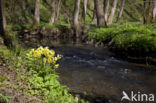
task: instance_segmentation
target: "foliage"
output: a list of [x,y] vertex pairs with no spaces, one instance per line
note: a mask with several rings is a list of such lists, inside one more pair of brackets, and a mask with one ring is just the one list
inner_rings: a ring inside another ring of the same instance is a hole
[[7,26],[8,31],[12,31],[10,30],[14,31],[18,31],[22,30],[22,25],[16,25],[18,24],[10,25],[12,24],[8,25]]
[[143,25],[139,23],[124,23],[126,24],[121,24],[119,25],[115,24],[111,25],[107,28],[95,28],[95,27],[90,29],[88,34],[88,38],[91,39],[93,39],[97,41],[104,41],[108,42],[113,41],[113,46],[117,48],[125,50],[134,49],[135,51],[150,52],[155,52],[156,50],[156,29],[154,29],[156,24],[155,23],[147,25]]
[[51,25],[48,23],[46,23],[43,22],[37,26],[39,27],[42,28],[40,27],[45,27],[46,29],[50,29],[62,27],[70,28],[72,26],[70,24],[62,22],[60,22],[57,24]]
[[[41,47],[34,49],[28,50],[30,49],[21,49],[21,51],[19,55],[17,55],[13,52],[9,50],[4,46],[0,46],[0,60],[4,60],[4,62],[8,68],[12,70],[16,70],[17,74],[15,85],[16,90],[21,90],[24,96],[28,96],[30,98],[39,98],[44,103],[77,103],[79,102],[84,103],[88,103],[84,101],[77,97],[72,96],[69,92],[68,88],[67,87],[60,84],[58,80],[57,80],[59,76],[58,75],[55,71],[56,67],[57,69],[59,65],[58,66],[57,61],[61,58],[59,54],[56,54],[54,50],[51,50],[46,47],[45,48]],[[6,97],[9,99],[7,96],[3,96],[5,98],[3,98],[5,101]],[[20,85],[18,84],[22,84],[22,86]],[[4,78],[1,79],[4,80]]]
[[0,93],[0,103],[1,101],[1,97],[3,102],[1,103],[5,102],[3,103],[9,103],[9,99],[8,98],[10,97],[4,96],[4,95]]
[[[4,5],[6,9],[5,10],[5,14],[7,19],[7,23],[10,24],[16,25],[31,24],[33,21],[34,12],[35,0],[4,0]],[[121,19],[122,22],[129,21],[140,21],[142,18],[142,8],[143,4],[141,0],[127,0],[126,5],[124,9],[123,16]],[[61,22],[70,24],[70,23],[72,20],[73,13],[75,1],[71,0],[62,0],[61,3],[59,16],[57,22],[57,24],[61,24]],[[41,0],[40,7],[40,14],[41,22],[46,23],[48,23],[50,19],[51,13],[51,11],[50,0]],[[93,0],[89,1],[87,7],[88,5],[86,19],[86,23],[91,23],[93,17],[94,5],[94,1]],[[120,5],[122,1],[123,0],[119,1],[118,2],[117,11],[115,15],[116,16],[117,16],[120,9]],[[81,1],[80,8],[80,14],[79,18],[81,18],[81,16],[83,5],[83,1]],[[58,1],[56,1],[56,10]],[[113,1],[110,1],[110,4],[112,4]],[[110,9],[111,7],[112,5],[110,5]],[[19,28],[21,27],[17,27],[15,28]],[[135,5],[134,3],[135,1]]]
[[[49,50],[46,46],[45,48],[41,47],[40,47],[35,50],[33,48],[27,55],[27,60],[28,60],[27,64],[30,69],[28,74],[31,78],[28,79],[28,86],[30,87],[29,90],[28,95],[38,95],[43,94],[42,98],[44,102],[53,103],[76,103],[79,101],[73,97],[68,91],[68,89],[64,86],[61,85],[58,80],[57,81],[58,76],[55,72],[55,69],[60,65],[56,64],[59,59],[61,58],[59,54],[56,55],[54,50]],[[81,100],[82,102],[84,101],[82,100]]]
[[28,59],[30,68],[34,68],[35,65],[36,69],[35,67],[36,71],[38,71],[39,74],[43,76],[53,73],[56,68],[58,68],[59,64],[56,64],[56,62],[60,59],[61,59],[60,55],[58,53],[56,57],[55,55],[55,51],[53,50],[49,50],[48,47],[42,48],[44,47],[39,47],[39,48],[35,50],[33,49],[31,50],[29,54],[26,55],[28,56],[27,59]]
[[41,23],[40,25],[39,23],[39,27],[44,27],[48,29],[50,28],[51,29],[56,28],[56,25],[51,25],[47,23]]
[[[5,102],[6,103],[10,103],[8,101],[10,100],[8,98],[10,97],[4,96],[4,95],[0,93],[0,103],[1,101],[1,100]],[[2,86],[6,86],[6,84],[2,82],[4,82],[5,81],[5,77],[2,77],[0,74],[0,89]]]
[[29,86],[32,88],[29,88],[28,95],[38,95],[42,94],[42,99],[44,102],[53,103],[76,103],[79,101],[76,101],[74,97],[69,93],[67,88],[64,86],[63,86],[59,83],[57,79],[58,77],[58,75],[54,74],[49,74],[44,77],[41,77],[36,71],[32,70],[30,70],[30,74],[34,76],[33,77],[29,79],[28,87]]
[[5,78],[0,75],[0,85],[1,88],[4,84],[1,84],[1,83],[5,81]]

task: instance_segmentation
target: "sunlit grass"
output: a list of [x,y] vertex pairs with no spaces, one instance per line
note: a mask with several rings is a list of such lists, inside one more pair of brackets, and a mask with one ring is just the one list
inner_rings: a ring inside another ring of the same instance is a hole
[[156,50],[156,23],[153,23],[148,25],[144,25],[140,23],[126,23],[122,24],[114,24],[107,27],[109,28],[96,28],[94,27],[89,30],[88,36],[89,39],[93,39],[97,41],[113,41],[113,46],[117,48],[119,48],[125,50],[132,49],[132,48],[137,51],[150,52],[148,51],[155,52]]

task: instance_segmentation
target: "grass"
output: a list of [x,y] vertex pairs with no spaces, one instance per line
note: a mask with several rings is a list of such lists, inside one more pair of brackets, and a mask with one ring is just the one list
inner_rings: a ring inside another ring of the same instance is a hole
[[[69,23],[61,22],[57,24],[51,25],[49,23],[41,22],[38,26],[38,28],[45,27],[47,29],[52,29],[62,27],[71,28],[71,25]],[[9,31],[22,31],[24,29],[32,29],[32,24],[16,25],[18,24],[9,24],[11,25],[7,25],[8,32]]]
[[71,27],[70,24],[62,22],[58,24],[51,25],[48,23],[43,23],[39,24],[39,27],[45,27],[46,29],[50,29],[62,27],[70,28]]
[[112,46],[118,49],[126,51],[131,50],[135,51],[136,52],[150,53],[153,52],[153,53],[156,52],[156,23],[148,24],[150,25],[145,25],[138,23],[126,23],[122,24],[113,24],[111,25],[107,28],[101,28],[91,27],[90,31],[89,29],[88,38],[90,39],[94,39],[96,41],[102,41],[106,43],[107,45],[110,41],[112,42]]

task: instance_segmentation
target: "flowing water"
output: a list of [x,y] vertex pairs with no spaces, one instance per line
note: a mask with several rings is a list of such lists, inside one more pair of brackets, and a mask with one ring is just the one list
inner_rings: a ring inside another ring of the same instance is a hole
[[67,86],[70,90],[70,92],[77,94],[83,94],[83,97],[88,99],[89,100],[94,103],[120,103],[122,96],[122,92],[124,91],[129,94],[132,90],[136,93],[141,92],[139,93],[143,93],[150,94],[151,93],[156,95],[156,67],[148,68],[150,67],[143,66],[125,61],[119,59],[115,57],[116,56],[107,49],[103,48],[94,48],[93,46],[83,45],[78,45],[70,43],[70,45],[68,45],[64,42],[54,42],[54,40],[48,39],[41,39],[43,40],[31,38],[33,39],[27,39],[22,42],[28,46],[32,46],[36,47],[38,45],[48,46],[53,49],[58,53],[62,55],[62,59],[59,61],[60,65],[59,69],[57,69],[58,74],[59,72],[60,79],[59,79],[61,83]]

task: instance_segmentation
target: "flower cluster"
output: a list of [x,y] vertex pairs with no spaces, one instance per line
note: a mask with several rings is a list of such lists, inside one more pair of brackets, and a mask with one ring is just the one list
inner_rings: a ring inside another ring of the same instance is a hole
[[61,59],[61,57],[58,53],[55,57],[55,51],[54,50],[50,50],[48,47],[42,48],[44,47],[38,47],[40,48],[35,49],[37,50],[33,49],[29,52],[30,55],[36,58],[41,58],[42,59],[44,64],[49,63],[50,64],[52,64],[56,67],[54,68],[59,68],[57,67],[60,65],[55,63],[60,59]]

